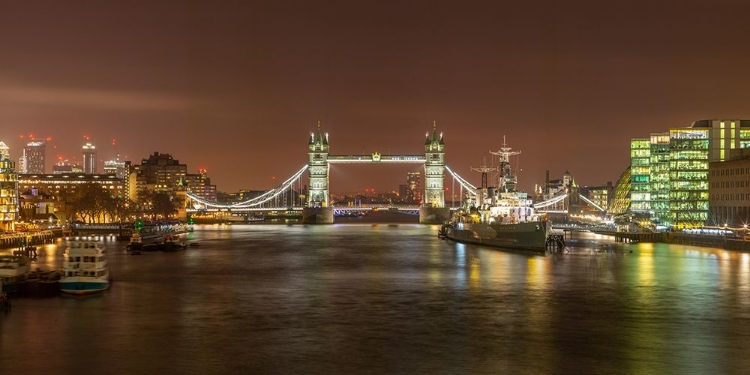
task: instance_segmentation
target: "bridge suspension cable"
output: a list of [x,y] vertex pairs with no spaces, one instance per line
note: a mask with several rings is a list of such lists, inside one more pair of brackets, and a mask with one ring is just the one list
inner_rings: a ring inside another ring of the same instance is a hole
[[446,165],[444,167],[455,180],[458,181],[461,186],[469,191],[472,195],[476,195],[476,188],[463,178],[459,175],[453,171]]
[[273,199],[286,192],[287,189],[292,189],[294,182],[299,180],[303,173],[307,170],[308,166],[306,165],[280,185],[264,193],[257,197],[241,202],[233,204],[223,204],[209,201],[192,193],[188,193],[187,196],[191,199],[209,208],[228,208],[236,209],[256,207]]
[[582,195],[580,195],[580,198],[600,211],[605,212],[606,210],[597,204]]
[[533,205],[534,208],[537,209],[545,208],[558,203],[564,200],[567,196],[567,194],[562,194],[564,195],[557,196],[548,200],[544,201],[534,204]]

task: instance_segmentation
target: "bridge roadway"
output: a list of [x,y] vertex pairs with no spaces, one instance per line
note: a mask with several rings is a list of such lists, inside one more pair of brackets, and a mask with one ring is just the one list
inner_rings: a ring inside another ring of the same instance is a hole
[[[346,206],[338,207],[334,206],[334,215],[339,216],[348,213],[364,212],[368,211],[379,210],[398,211],[403,213],[419,215],[420,205],[362,205],[360,206]],[[290,211],[301,212],[304,207],[244,207],[240,208],[218,208],[196,209],[188,209],[187,213],[217,213],[221,212],[234,213],[242,213],[271,212],[288,212]],[[453,211],[458,208],[452,208]]]

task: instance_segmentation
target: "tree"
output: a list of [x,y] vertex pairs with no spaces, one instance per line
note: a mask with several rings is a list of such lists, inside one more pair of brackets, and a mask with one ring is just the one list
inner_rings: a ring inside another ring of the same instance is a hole
[[152,210],[153,214],[160,216],[166,219],[178,212],[174,201],[168,194],[159,192],[161,193],[156,193],[153,197],[153,202]]

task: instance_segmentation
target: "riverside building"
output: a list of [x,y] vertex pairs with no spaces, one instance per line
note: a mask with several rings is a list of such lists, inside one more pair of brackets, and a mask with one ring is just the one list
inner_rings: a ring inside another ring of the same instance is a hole
[[708,224],[736,228],[747,227],[750,223],[750,148],[735,149],[730,152],[730,160],[710,163],[709,168],[710,206]]
[[[8,154],[1,151],[7,151],[7,146],[2,142],[0,142],[0,232],[9,232],[14,231],[19,210],[18,201],[19,197],[18,192],[18,187],[17,174],[15,168],[15,163],[11,161]],[[5,146],[5,150],[1,149]]]
[[704,226],[709,220],[709,163],[728,160],[730,151],[750,147],[750,120],[700,120],[685,128],[671,128],[668,133],[652,133],[649,138],[635,138],[630,141],[631,161],[630,212],[647,214],[656,224],[680,229]]

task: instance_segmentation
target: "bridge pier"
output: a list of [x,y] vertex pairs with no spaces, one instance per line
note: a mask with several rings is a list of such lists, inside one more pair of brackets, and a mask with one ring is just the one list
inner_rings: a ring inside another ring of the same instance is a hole
[[334,209],[331,207],[304,207],[302,213],[302,222],[305,224],[334,224]]
[[435,207],[421,206],[420,209],[419,220],[420,224],[441,224],[449,220],[451,215],[450,208],[446,207]]

